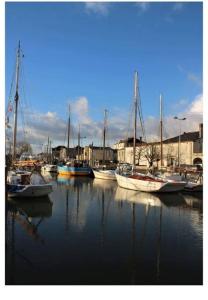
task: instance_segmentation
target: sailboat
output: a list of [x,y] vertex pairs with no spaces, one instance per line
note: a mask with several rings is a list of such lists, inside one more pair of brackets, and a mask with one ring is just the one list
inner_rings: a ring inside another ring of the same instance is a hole
[[[110,170],[102,168],[94,168],[93,171],[94,177],[99,179],[112,180],[116,180],[115,172],[114,170]],[[106,133],[107,115],[107,111],[105,108],[104,115],[104,119],[103,136],[103,163],[105,166],[105,147]]]
[[42,172],[55,172],[56,174],[57,170],[57,165],[53,164],[52,163],[51,145],[51,139],[50,141],[48,136],[47,152],[47,163],[42,166],[41,169]]
[[[18,197],[18,198],[47,196],[48,194],[52,192],[52,185],[45,182],[44,178],[38,173],[34,173],[26,171],[22,171],[13,169],[8,172],[7,177],[7,191],[9,197]],[[14,165],[16,158],[16,148],[17,126],[18,107],[19,95],[19,90],[18,92],[19,84],[19,80],[20,58],[20,52],[21,54],[20,45],[20,41],[19,43],[17,52],[16,69],[16,77],[15,75],[16,80],[15,99],[14,98],[15,103],[14,120],[13,143],[13,151],[12,160]]]
[[[203,191],[203,187],[202,176],[199,176],[197,180],[193,181],[194,180],[189,180],[185,178],[179,174],[167,173],[162,174],[161,172],[158,172],[156,175],[158,178],[168,180],[166,181],[173,182],[171,181],[185,182],[184,191],[189,192],[201,192]],[[160,93],[160,138],[161,158],[161,170],[163,167],[163,125],[162,102],[162,96]],[[180,155],[178,155],[179,159],[179,166],[180,164]]]
[[66,164],[59,165],[57,169],[59,176],[61,175],[68,176],[89,176],[92,174],[92,170],[87,163],[80,160],[80,138],[81,140],[80,131],[80,126],[79,124],[78,135],[78,148],[77,146],[78,152],[78,159],[76,160],[69,160],[69,149],[70,129],[70,108],[69,106],[69,110],[68,129],[68,137],[67,152],[68,160],[66,163]]
[[[119,186],[127,189],[146,192],[175,192],[179,191],[183,189],[186,183],[181,181],[182,182],[172,180],[168,181],[164,179],[158,178],[155,176],[150,175],[146,175],[138,173],[127,174],[122,172],[120,168],[118,168],[115,173],[117,181]],[[138,96],[138,73],[139,72],[135,71],[134,82],[134,132],[133,155],[133,170],[136,162],[135,158],[136,148],[136,140],[137,118]]]

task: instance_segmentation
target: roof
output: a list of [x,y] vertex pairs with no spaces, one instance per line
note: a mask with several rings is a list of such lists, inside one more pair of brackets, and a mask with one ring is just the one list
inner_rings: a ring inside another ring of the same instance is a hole
[[[97,150],[95,149],[99,150],[103,150],[103,147],[95,146],[93,146],[93,150],[94,149]],[[110,147],[105,147],[105,150],[114,150]],[[87,146],[91,148],[92,146],[90,145],[91,146]]]
[[[195,140],[199,139],[199,131],[195,131],[197,132],[185,132],[180,136],[181,142],[191,141],[195,141]],[[177,137],[174,137],[164,140],[163,143],[175,143],[179,141],[179,136],[175,136]]]
[[[133,143],[134,139],[133,137],[129,137],[126,139],[120,140],[119,143],[127,143],[128,144]],[[142,143],[142,144],[145,143],[142,139],[138,139],[137,137],[136,142],[137,144]]]
[[54,151],[58,151],[65,148],[66,150],[66,147],[61,145],[53,148],[51,149]]

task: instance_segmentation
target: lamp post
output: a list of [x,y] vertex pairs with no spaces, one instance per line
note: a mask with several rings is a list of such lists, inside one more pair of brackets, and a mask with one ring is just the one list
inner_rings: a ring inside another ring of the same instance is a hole
[[[180,154],[181,150],[181,123],[179,122],[179,134],[178,149],[178,160],[179,172],[180,170],[180,158],[181,154],[180,156],[181,152]],[[176,116],[173,118],[179,121],[182,121],[186,120],[186,118],[179,118]]]

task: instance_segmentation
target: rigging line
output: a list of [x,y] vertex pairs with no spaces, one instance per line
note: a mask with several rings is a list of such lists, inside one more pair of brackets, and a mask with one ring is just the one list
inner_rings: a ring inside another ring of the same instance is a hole
[[6,114],[7,117],[10,112],[11,112],[9,108],[10,108],[10,105],[14,103],[14,98],[12,101],[11,97],[12,99],[12,95],[14,88],[15,75],[16,65],[16,61],[15,59],[14,65],[12,79],[10,86],[10,88],[8,102]]
[[[21,69],[22,83],[22,87],[21,85],[22,92],[24,99],[25,108],[27,112],[27,115],[29,115],[29,114],[35,117],[36,117],[36,114],[34,108],[32,106],[31,102],[29,100],[30,97],[26,96],[26,89],[27,88],[28,84],[28,77],[26,77],[25,66],[23,58],[21,61]],[[26,126],[29,127],[29,121],[28,123],[29,117],[25,122]],[[21,51],[21,58],[25,57],[24,56],[24,54],[22,50]],[[26,87],[25,89],[25,85]],[[27,91],[27,95],[28,93]],[[28,88],[27,90],[28,91]]]
[[145,132],[144,123],[142,109],[141,101],[141,97],[139,89],[138,90],[138,108],[140,121],[141,125],[142,133],[145,143],[146,141],[146,136]]
[[21,64],[22,68],[21,67],[22,82],[23,83],[22,86],[23,96],[25,100],[25,105],[26,109],[29,108],[29,102],[27,97],[26,96],[25,88],[26,78],[25,73],[25,69],[24,64],[22,59],[22,66]]
[[124,137],[126,140],[127,142],[130,133],[130,129],[131,125],[130,126],[131,120],[131,118],[133,114],[133,111],[134,107],[132,101],[130,104],[128,116],[128,121],[127,125],[126,136]]
[[25,94],[24,83],[24,77],[23,64],[22,62],[21,67],[22,65],[20,75],[22,79],[22,98],[21,96],[22,101],[20,101],[20,103],[21,111],[20,109],[22,121],[23,133],[23,137],[25,144],[27,140],[27,130],[26,132],[27,127],[29,127],[27,123],[27,120],[25,119],[24,108],[24,102],[25,104],[25,108],[26,106]]
[[65,130],[64,141],[64,147],[66,143],[67,130],[67,126]]
[[75,147],[75,141],[74,143],[75,137],[74,136],[75,134],[74,133],[73,126],[71,126],[71,130],[72,142],[73,147]]
[[[25,127],[26,129],[26,124],[24,112],[24,97],[22,97],[24,96],[20,97],[19,105],[20,107],[20,111],[22,124],[23,136],[23,140],[26,144],[27,139],[26,136],[26,132]],[[22,58],[21,60],[21,64],[20,75],[20,79],[22,83],[22,85],[21,85],[23,88],[23,73],[22,62]],[[21,87],[20,93],[21,95],[25,94],[23,92],[23,90]]]
[[26,144],[26,138],[25,123],[23,111],[22,104],[20,100],[19,104],[20,108],[21,120],[23,122],[21,122],[23,134],[23,140]]

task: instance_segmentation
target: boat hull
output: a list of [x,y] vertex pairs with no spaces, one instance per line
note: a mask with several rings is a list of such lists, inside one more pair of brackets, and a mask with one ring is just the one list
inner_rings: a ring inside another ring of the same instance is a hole
[[52,172],[57,172],[57,166],[55,165],[46,165],[42,167],[41,170],[41,171]]
[[115,172],[110,170],[93,170],[94,177],[100,179],[109,180],[113,180],[117,181],[116,180]]
[[184,189],[186,192],[202,192],[203,190],[203,184],[191,183],[187,183],[187,184]]
[[11,185],[9,184],[7,185],[8,189],[8,196],[13,198],[13,197],[17,198],[28,197],[37,197],[46,196],[52,192],[52,186],[51,184],[35,185]]
[[120,175],[116,173],[116,178],[119,186],[127,189],[139,191],[148,192],[177,192],[183,190],[186,183],[184,182],[176,182],[156,181],[148,181],[140,179],[139,180],[135,178],[131,178],[127,176]]
[[67,175],[71,176],[69,175],[76,176],[89,176],[93,173],[92,172],[91,168],[87,167],[78,167],[62,166],[58,166],[58,170],[57,168],[59,174],[62,175]]

